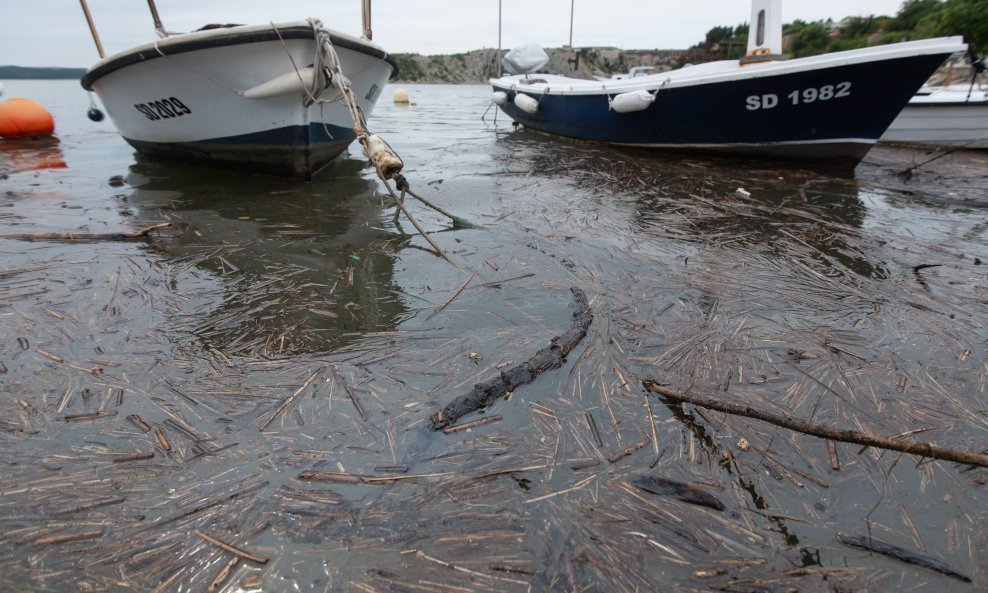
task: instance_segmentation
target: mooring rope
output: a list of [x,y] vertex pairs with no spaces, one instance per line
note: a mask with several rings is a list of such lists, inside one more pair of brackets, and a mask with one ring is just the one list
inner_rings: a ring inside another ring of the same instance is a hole
[[[468,222],[447,213],[411,191],[408,182],[401,174],[404,164],[402,160],[384,139],[370,133],[362,113],[353,93],[350,81],[344,74],[329,32],[318,19],[309,19],[317,46],[313,92],[331,86],[339,91],[339,96],[327,102],[341,101],[350,115],[356,137],[396,206],[437,253],[451,264],[456,265],[407,209],[404,204],[404,198],[407,193],[418,199],[424,204],[451,218],[456,226],[475,226]],[[324,103],[307,89],[306,91],[312,101]],[[401,197],[397,195],[389,182],[393,180],[401,193]]]

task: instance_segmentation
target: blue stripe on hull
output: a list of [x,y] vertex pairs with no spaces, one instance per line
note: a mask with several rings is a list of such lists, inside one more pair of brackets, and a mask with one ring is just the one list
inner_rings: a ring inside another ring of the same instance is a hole
[[260,132],[222,138],[191,142],[162,143],[141,141],[124,138],[144,156],[155,158],[213,165],[262,173],[290,176],[308,180],[347,148],[356,137],[353,129],[320,123],[313,123],[306,126],[292,126]]
[[[856,164],[885,130],[924,81],[946,59],[944,55],[913,57],[811,71],[664,89],[659,91],[653,104],[643,111],[622,114],[609,110],[604,95],[543,95],[536,114],[528,114],[513,105],[514,92],[509,92],[508,101],[502,108],[511,118],[530,128],[572,138],[629,145],[775,156],[806,157],[825,160],[834,159]],[[840,83],[850,83],[846,96],[805,102],[801,91],[829,87],[836,93]],[[770,108],[749,109],[749,97],[759,97],[759,103],[766,95],[774,95],[776,103]]]

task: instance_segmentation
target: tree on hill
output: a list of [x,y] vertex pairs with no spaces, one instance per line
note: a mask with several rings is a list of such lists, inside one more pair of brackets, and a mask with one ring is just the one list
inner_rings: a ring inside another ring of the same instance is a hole
[[940,11],[938,17],[934,31],[938,35],[945,35],[962,34],[977,54],[982,55],[988,53],[988,0],[947,0]]
[[[844,19],[836,26],[832,20],[811,22],[796,20],[783,26],[783,32],[790,42],[788,50],[795,58],[868,46],[876,43],[883,44],[941,36],[962,35],[977,54],[988,54],[988,0],[905,0],[895,17],[882,16],[850,17]],[[710,48],[715,44],[731,43],[735,47],[746,46],[747,25],[740,25],[735,28],[719,26],[707,32],[706,43],[696,46]]]

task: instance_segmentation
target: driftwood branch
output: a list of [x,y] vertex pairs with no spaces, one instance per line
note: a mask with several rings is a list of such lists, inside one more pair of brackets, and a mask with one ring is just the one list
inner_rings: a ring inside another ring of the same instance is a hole
[[472,412],[486,408],[496,400],[505,397],[519,386],[531,382],[544,371],[562,366],[567,356],[586,334],[593,319],[585,293],[580,289],[570,288],[573,294],[575,307],[570,328],[562,335],[553,338],[549,347],[541,349],[527,361],[517,365],[484,383],[476,384],[470,393],[457,398],[431,417],[433,430],[439,430],[450,426],[463,416]]
[[20,233],[0,235],[1,239],[8,239],[30,241],[121,241],[145,238],[153,231],[172,226],[170,222],[164,222],[133,231],[114,233],[74,233],[70,232],[56,233]]
[[837,538],[840,543],[852,547],[877,553],[911,564],[923,567],[957,579],[966,582],[970,583],[972,579],[958,572],[939,560],[913,552],[903,548],[864,536],[849,536],[838,533]]
[[851,430],[836,429],[742,405],[733,404],[693,393],[684,392],[660,386],[652,379],[646,379],[642,383],[647,390],[671,399],[722,412],[756,419],[805,434],[831,440],[898,451],[925,457],[984,467],[988,467],[988,455],[939,447],[923,442],[912,442]]

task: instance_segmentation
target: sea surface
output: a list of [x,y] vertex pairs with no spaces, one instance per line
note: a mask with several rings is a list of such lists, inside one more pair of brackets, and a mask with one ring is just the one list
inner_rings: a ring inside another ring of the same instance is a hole
[[[836,172],[802,165],[639,152],[564,140],[517,128],[490,106],[487,86],[388,85],[368,125],[402,156],[411,190],[475,226],[458,225],[408,195],[403,204],[446,256],[440,257],[394,203],[355,145],[311,183],[138,158],[109,122],[88,121],[90,97],[75,81],[8,81],[1,98],[28,97],[48,108],[57,123],[53,140],[0,141],[0,588],[17,591],[965,591],[988,590],[988,470],[807,436],[762,421],[677,403],[646,392],[642,380],[827,426],[984,453],[988,428],[988,153],[879,146],[853,171]],[[573,324],[574,288],[585,292],[594,318],[587,335],[563,362],[484,410],[462,418],[492,422],[449,434],[431,430],[431,417],[449,402],[535,356]],[[846,535],[871,537],[944,564],[966,578],[848,546]],[[637,488],[644,476],[685,482],[722,502],[722,510]],[[113,235],[168,222],[144,240],[113,240]],[[412,97],[409,106],[389,101],[399,86]]]

